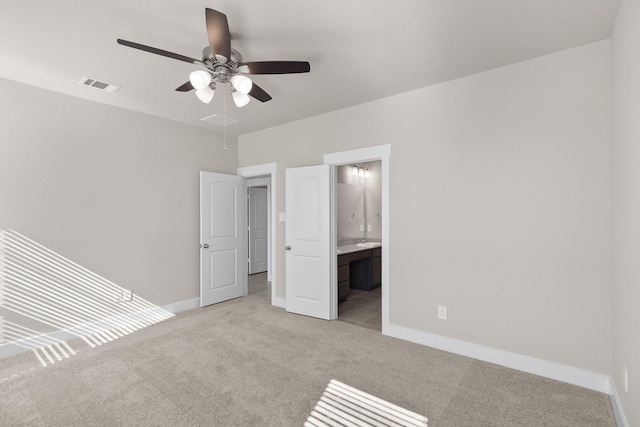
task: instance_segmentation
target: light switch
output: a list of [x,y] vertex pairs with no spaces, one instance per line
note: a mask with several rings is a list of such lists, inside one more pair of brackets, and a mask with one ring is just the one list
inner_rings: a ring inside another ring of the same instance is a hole
[[372,226],[373,225],[369,224],[367,226],[367,231],[371,232],[372,230]]
[[360,231],[364,231],[364,224],[360,224]]
[[279,215],[279,222],[285,222],[286,220],[286,213],[284,212],[280,212]]

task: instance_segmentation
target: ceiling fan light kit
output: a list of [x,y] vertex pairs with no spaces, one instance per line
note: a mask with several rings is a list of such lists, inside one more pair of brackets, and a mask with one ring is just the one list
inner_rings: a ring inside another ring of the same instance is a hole
[[206,71],[202,70],[198,70],[190,73],[189,80],[192,86],[197,90],[203,89],[209,85],[212,81],[212,76]]
[[244,94],[236,90],[237,91],[232,91],[232,94],[235,105],[240,108],[243,107],[249,103],[250,99],[250,97],[246,94]]
[[310,64],[305,61],[273,61],[243,62],[242,57],[239,52],[231,48],[230,43],[231,39],[226,14],[206,7],[205,13],[207,32],[209,43],[202,51],[202,60],[192,58],[160,49],[121,39],[116,40],[119,44],[181,61],[203,66],[206,68],[190,72],[189,81],[178,87],[176,91],[187,92],[195,89],[197,98],[204,103],[210,103],[213,98],[218,83],[229,84],[236,107],[242,107],[248,104],[252,97],[262,102],[267,102],[273,98],[244,74],[282,74],[305,73],[310,71]]
[[205,86],[204,88],[198,89],[195,92],[198,99],[202,102],[207,104],[211,102],[214,96],[215,92],[215,90],[210,86]]
[[230,81],[235,90],[245,95],[249,94],[252,88],[252,81],[248,77],[241,75],[235,75],[231,77]]

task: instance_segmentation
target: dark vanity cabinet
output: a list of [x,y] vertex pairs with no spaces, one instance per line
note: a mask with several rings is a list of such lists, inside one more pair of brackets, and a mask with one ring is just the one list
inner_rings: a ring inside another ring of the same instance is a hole
[[381,262],[382,258],[381,253],[381,248],[380,247],[372,249],[373,276],[373,288],[381,286],[382,277],[381,276]]
[[339,302],[345,301],[348,295],[350,288],[368,291],[381,285],[381,248],[366,249],[345,254],[338,255],[338,298]]
[[350,270],[349,266],[351,259],[351,254],[347,254],[343,255],[338,255],[338,298],[339,303],[345,301],[348,297],[350,285]]

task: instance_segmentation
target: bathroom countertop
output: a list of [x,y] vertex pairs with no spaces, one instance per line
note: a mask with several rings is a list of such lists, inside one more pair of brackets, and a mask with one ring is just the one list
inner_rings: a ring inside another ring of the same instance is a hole
[[338,246],[336,252],[339,255],[351,253],[359,251],[368,250],[374,248],[382,247],[382,243],[378,242],[368,242],[372,246],[360,247],[356,244],[346,245],[342,246]]

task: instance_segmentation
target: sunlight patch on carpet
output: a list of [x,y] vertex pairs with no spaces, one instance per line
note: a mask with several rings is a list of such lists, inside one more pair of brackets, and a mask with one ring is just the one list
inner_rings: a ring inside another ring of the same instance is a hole
[[425,417],[354,388],[335,380],[331,380],[320,399],[305,423],[305,427],[346,426],[392,426],[427,427],[428,419]]

